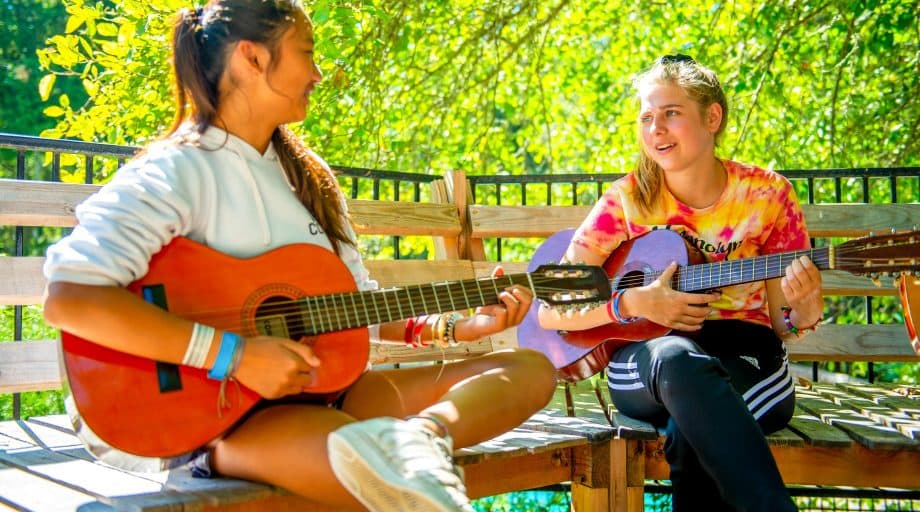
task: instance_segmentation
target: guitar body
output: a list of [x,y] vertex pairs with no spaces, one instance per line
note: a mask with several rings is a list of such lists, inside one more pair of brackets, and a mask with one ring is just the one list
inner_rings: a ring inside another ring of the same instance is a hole
[[[628,324],[608,324],[580,331],[556,331],[543,329],[539,324],[537,317],[539,305],[535,302],[518,329],[519,345],[540,351],[550,359],[558,370],[560,379],[571,382],[588,378],[606,367],[614,351],[626,343],[651,339],[667,334],[669,329],[644,319]],[[625,242],[619,246],[603,265],[605,271],[612,280],[614,289],[623,289],[621,282],[626,278],[632,287],[643,286],[657,278],[655,274],[665,268],[674,260],[681,266],[703,262],[702,255],[690,248],[678,233],[667,230],[656,230]],[[557,233],[548,238],[537,250],[529,268],[560,261],[570,243],[575,230],[569,229]]]
[[[232,381],[225,386],[225,406],[219,406],[220,382],[207,378],[206,370],[179,365],[166,364],[106,348],[66,332],[62,332],[62,355],[70,392],[83,422],[106,443],[125,452],[148,457],[170,457],[186,453],[208,443],[228,430],[262,399],[254,392]],[[303,327],[276,314],[280,303],[307,296],[356,290],[352,274],[333,252],[311,244],[288,245],[251,259],[236,259],[184,238],[177,238],[152,258],[148,274],[127,289],[181,317],[251,337],[260,333],[301,340]],[[350,385],[364,372],[369,355],[368,329],[360,327],[305,338],[322,361],[308,395],[333,393]]]
[[899,293],[903,309],[905,320],[905,325],[907,329],[911,345],[917,355],[920,355],[920,337],[918,337],[918,322],[920,322],[920,275],[914,275],[906,274],[900,276],[898,283],[899,287]]

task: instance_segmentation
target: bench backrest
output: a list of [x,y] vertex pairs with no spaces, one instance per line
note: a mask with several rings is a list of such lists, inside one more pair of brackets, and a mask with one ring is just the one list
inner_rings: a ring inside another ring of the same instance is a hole
[[[349,207],[357,233],[363,235],[429,236],[434,239],[437,254],[449,257],[456,255],[456,242],[462,229],[458,209],[451,203],[421,203],[386,201],[349,200]],[[97,190],[99,186],[32,181],[0,180],[0,225],[68,227],[75,225],[74,210],[77,204]],[[56,340],[20,341],[13,343],[0,343],[0,393],[58,389],[61,383]],[[488,273],[477,273],[471,261],[454,259],[429,260],[370,260],[366,262],[372,276],[384,287],[418,283],[468,279]],[[0,306],[23,306],[40,304],[46,282],[42,273],[43,257],[8,257],[0,257]],[[460,358],[493,351],[493,344],[508,343],[508,338],[495,338],[446,350],[416,349],[394,345],[376,345],[372,347],[371,359],[375,364],[410,362]],[[432,198],[446,197],[442,180],[432,183]]]

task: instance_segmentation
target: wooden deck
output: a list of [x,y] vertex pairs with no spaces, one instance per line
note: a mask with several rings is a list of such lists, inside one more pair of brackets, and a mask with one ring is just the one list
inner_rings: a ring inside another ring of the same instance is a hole
[[[148,473],[129,473],[94,460],[83,448],[64,415],[0,422],[0,508],[41,511],[62,510],[96,511],[109,510],[157,511],[244,510],[324,510],[270,486],[232,479],[195,479],[185,469]],[[798,411],[789,427],[768,437],[787,484],[816,483],[808,467],[820,467],[825,479],[818,485],[841,485],[861,480],[865,486],[915,488],[920,468],[920,387],[845,383],[833,385],[804,383],[797,389]],[[663,440],[651,425],[626,417],[608,406],[609,421],[589,381],[560,388],[551,405],[514,430],[487,442],[456,452],[456,461],[464,467],[472,498],[522,489],[521,481],[536,485],[569,481],[599,489],[617,472],[625,470],[610,459],[617,444],[644,452],[644,479],[667,479],[667,468],[662,449]],[[884,475],[900,475],[881,482],[873,466],[880,463],[878,450],[890,451]]]

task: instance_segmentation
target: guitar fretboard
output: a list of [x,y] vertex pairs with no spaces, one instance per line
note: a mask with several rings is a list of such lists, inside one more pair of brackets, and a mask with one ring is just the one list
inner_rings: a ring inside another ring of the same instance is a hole
[[820,270],[832,269],[831,248],[826,247],[805,250],[766,255],[742,259],[694,265],[679,268],[672,279],[672,287],[678,290],[688,292],[716,289],[721,287],[775,278],[783,276],[788,265],[801,256],[808,256]]
[[278,307],[279,311],[266,314],[297,315],[306,333],[312,335],[388,322],[426,314],[434,314],[500,303],[499,294],[507,287],[517,284],[533,289],[530,274],[524,273],[498,277],[413,285],[404,287],[360,292],[352,292],[305,297],[296,301],[296,311],[292,311],[290,305]]

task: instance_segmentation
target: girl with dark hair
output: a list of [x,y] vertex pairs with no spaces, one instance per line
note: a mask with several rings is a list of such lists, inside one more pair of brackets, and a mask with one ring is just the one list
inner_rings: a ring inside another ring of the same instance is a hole
[[[78,227],[48,250],[45,272],[49,282],[43,311],[49,323],[70,333],[116,351],[166,363],[209,370],[208,376],[222,381],[235,380],[265,399],[226,434],[201,448],[196,470],[271,483],[333,507],[354,508],[361,504],[373,510],[471,510],[460,471],[451,462],[452,449],[484,441],[516,426],[547,403],[555,387],[555,369],[540,353],[526,350],[507,350],[452,364],[392,370],[368,369],[344,390],[306,402],[281,399],[309,391],[314,377],[325,365],[308,345],[283,337],[237,332],[191,321],[150,304],[124,287],[148,274],[153,256],[181,236],[235,258],[252,258],[291,244],[315,244],[336,253],[361,291],[376,288],[359,256],[344,199],[330,168],[283,125],[305,119],[311,93],[322,78],[313,55],[314,39],[310,21],[298,0],[214,0],[198,10],[182,10],[175,24],[173,41],[177,118],[168,135],[118,171],[111,182],[77,208]],[[528,288],[513,286],[497,292],[501,304],[481,307],[470,316],[448,313],[371,326],[371,338],[424,345],[474,340],[519,323],[533,300]]]
[[[667,434],[665,453],[671,469],[674,511],[733,510],[775,512],[795,509],[763,435],[783,428],[793,415],[794,388],[782,342],[795,340],[818,325],[822,315],[821,276],[816,266],[805,256],[787,266],[783,278],[729,286],[707,293],[685,293],[671,288],[678,266],[672,262],[651,284],[616,290],[607,305],[570,318],[541,307],[538,315],[543,328],[574,331],[612,324],[628,324],[640,317],[671,330],[671,334],[638,343],[627,343],[613,352],[607,370],[611,399],[620,412],[661,425]],[[657,230],[672,230],[700,252],[704,262],[716,262],[808,248],[810,243],[800,207],[791,184],[778,173],[716,157],[715,145],[727,122],[728,104],[720,82],[712,71],[684,55],[661,57],[635,81],[640,107],[638,122],[641,151],[637,169],[611,185],[576,231],[563,259],[601,265],[625,242]]]

